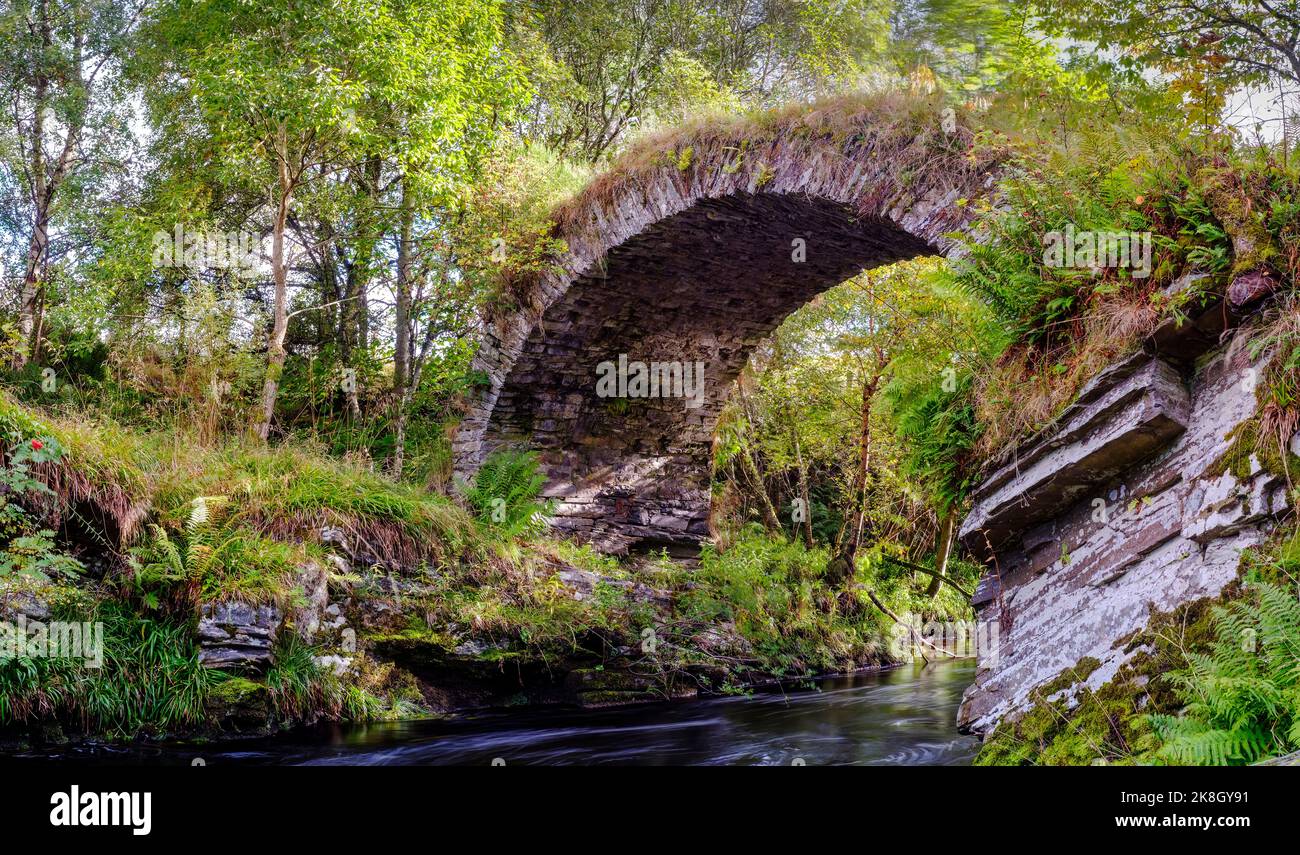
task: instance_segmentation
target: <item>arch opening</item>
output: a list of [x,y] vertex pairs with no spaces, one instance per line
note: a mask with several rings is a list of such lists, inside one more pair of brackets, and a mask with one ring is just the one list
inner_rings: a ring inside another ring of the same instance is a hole
[[843,202],[804,194],[739,193],[705,200],[655,223],[609,251],[598,268],[579,275],[534,325],[500,388],[484,437],[483,454],[509,444],[537,449],[548,481],[546,495],[557,501],[556,527],[614,553],[667,549],[672,554],[693,553],[709,532],[711,447],[714,427],[735,379],[753,351],[798,307],[863,270],[941,251],[885,217],[863,216]]
[[[861,271],[925,255],[954,256],[1005,165],[1002,153],[974,147],[974,132],[922,110],[899,122],[895,111],[852,99],[780,114],[763,123],[736,122],[694,127],[652,141],[621,159],[554,215],[554,234],[567,248],[554,266],[511,287],[521,298],[517,309],[496,314],[487,325],[473,365],[485,380],[474,392],[452,443],[456,476],[469,480],[487,455],[505,445],[525,446],[540,452],[549,496],[559,503],[555,526],[611,552],[663,547],[694,553],[709,531],[712,433],[729,389],[752,351],[801,305]],[[685,371],[703,363],[704,384],[693,395],[633,394],[631,382],[604,396],[597,385],[605,369],[621,374]]]

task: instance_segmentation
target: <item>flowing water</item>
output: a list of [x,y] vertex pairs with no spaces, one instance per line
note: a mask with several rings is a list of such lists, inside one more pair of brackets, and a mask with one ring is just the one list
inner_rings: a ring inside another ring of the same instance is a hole
[[634,706],[596,711],[541,709],[487,714],[447,721],[422,721],[325,727],[256,740],[191,746],[165,745],[118,747],[92,746],[64,747],[40,756],[93,762],[191,764],[199,757],[204,764],[354,764],[359,765],[488,764],[759,765],[875,765],[968,764],[976,751],[976,740],[956,733],[955,718],[962,691],[975,677],[973,659],[820,679],[813,689],[765,691],[748,696]]

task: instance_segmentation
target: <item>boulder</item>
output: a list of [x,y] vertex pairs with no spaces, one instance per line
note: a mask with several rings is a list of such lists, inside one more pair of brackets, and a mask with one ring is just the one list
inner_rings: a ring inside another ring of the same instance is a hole
[[602,576],[594,572],[575,568],[566,568],[556,572],[555,576],[568,589],[572,592],[574,599],[580,601],[591,598],[596,592],[598,587],[602,585],[624,592],[631,601],[648,603],[656,606],[665,607],[671,604],[671,593],[651,587],[641,582]]
[[272,705],[269,687],[264,684],[236,676],[220,681],[207,696],[206,709],[209,716],[221,730],[244,733],[255,732],[264,732],[270,729]]

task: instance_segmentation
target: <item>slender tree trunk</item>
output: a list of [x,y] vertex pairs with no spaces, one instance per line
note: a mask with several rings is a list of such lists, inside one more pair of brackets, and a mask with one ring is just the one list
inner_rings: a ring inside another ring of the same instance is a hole
[[[348,319],[349,330],[347,336],[348,341],[361,341],[361,321],[360,314],[363,310],[361,300],[361,292],[365,287],[358,273],[359,263],[354,263],[347,268],[347,277],[348,309],[345,315]],[[354,372],[348,376],[343,384],[343,388],[349,418],[355,423],[360,418],[359,391]],[[344,371],[355,372],[354,358],[355,350],[349,345],[343,349],[341,354]]]
[[764,485],[763,478],[752,457],[749,448],[744,448],[741,453],[745,469],[753,483],[755,491],[761,499],[767,527],[774,531],[781,531],[782,527],[779,517]]
[[[18,370],[39,357],[39,348],[42,335],[44,294],[43,270],[48,248],[48,236],[49,222],[48,209],[44,202],[45,194],[44,168],[41,164],[37,184],[41,185],[40,193],[41,199],[37,204],[35,223],[29,246],[20,305],[19,329],[25,346],[15,350],[12,360],[13,367]],[[39,157],[32,160],[39,162]]]
[[281,129],[280,140],[282,147],[279,168],[279,202],[273,227],[272,264],[274,287],[274,300],[271,332],[268,343],[267,367],[263,390],[261,420],[257,427],[257,435],[265,443],[269,438],[282,374],[286,359],[285,342],[288,322],[287,313],[287,273],[284,242],[291,195],[293,188],[283,150],[284,133]]
[[799,477],[799,485],[803,506],[803,529],[806,547],[812,548],[814,540],[811,518],[811,507],[807,467],[802,457],[801,448],[798,438],[797,432],[792,430]]
[[[33,230],[30,237],[24,279],[19,308],[19,330],[25,345],[15,350],[11,361],[15,370],[20,369],[29,361],[37,358],[42,325],[39,317],[43,303],[43,270],[48,248],[48,237],[51,189],[48,183],[44,148],[50,79],[45,71],[45,55],[34,83],[33,100],[34,112],[30,139],[33,216]],[[50,53],[52,37],[48,14],[48,2],[41,0],[37,12],[40,39],[44,54]]]
[[401,393],[406,389],[409,381],[411,348],[411,315],[410,250],[413,226],[413,213],[410,207],[404,181],[402,190],[400,231],[397,253],[396,290],[396,335],[394,361],[394,389]]
[[409,378],[405,390],[398,401],[399,410],[396,422],[396,445],[392,468],[394,478],[401,478],[404,466],[406,433],[412,401],[421,383],[423,368],[425,367],[437,333],[437,327],[430,322],[426,327],[418,350],[412,349],[409,364]]
[[339,342],[342,317],[346,307],[341,302],[344,296],[340,288],[335,253],[335,240],[328,227],[322,224],[322,230],[326,232],[320,254],[320,266],[321,304],[328,307],[321,312],[319,345],[323,347],[332,341]]
[[394,450],[391,468],[392,477],[396,480],[400,480],[403,474],[405,454],[406,436],[410,399],[409,391],[404,390],[398,397],[396,405],[397,410],[394,420]]
[[[753,482],[755,491],[762,503],[767,526],[774,531],[782,531],[782,524],[766,488],[763,477],[751,453],[748,442],[745,442],[741,452],[745,471]],[[757,421],[751,402],[745,388],[745,380],[743,376],[737,380],[737,389],[748,426],[754,426]]]
[[852,558],[861,544],[865,520],[866,496],[871,457],[871,445],[872,437],[870,423],[875,393],[882,377],[877,372],[863,385],[860,412],[860,425],[858,449],[858,464],[850,494],[853,508],[850,518],[849,539],[843,552]]
[[941,521],[936,541],[935,573],[925,593],[927,597],[934,598],[939,593],[947,566],[955,533],[955,510],[949,510],[944,515]]
[[412,368],[412,292],[410,275],[411,259],[410,252],[413,228],[413,211],[409,203],[405,180],[401,192],[401,216],[399,240],[397,250],[396,301],[395,314],[396,330],[394,363],[394,389],[398,393],[395,404],[394,425],[395,443],[391,474],[396,480],[401,478],[404,465],[407,423],[410,403],[416,391]]
[[[342,303],[340,307],[337,337],[340,364],[345,371],[353,368],[353,359],[359,334],[360,323],[357,316],[359,302],[358,298],[359,280],[358,271],[361,261],[356,258],[349,258],[343,245],[340,241],[336,247],[338,262],[343,268],[344,276],[341,292]],[[359,400],[356,384],[349,382],[343,386],[345,400],[350,417],[356,420],[360,414]]]

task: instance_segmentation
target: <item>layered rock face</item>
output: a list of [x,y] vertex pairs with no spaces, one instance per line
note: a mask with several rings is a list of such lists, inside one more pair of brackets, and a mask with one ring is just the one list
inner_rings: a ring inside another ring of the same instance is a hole
[[[287,612],[274,604],[251,604],[237,601],[201,603],[198,625],[199,659],[205,666],[238,673],[255,674],[265,672],[274,662],[276,641],[284,631],[294,632],[305,642],[328,651],[316,658],[316,665],[341,673],[350,663],[350,653],[355,651],[355,636],[343,614],[341,604],[331,601],[326,568],[315,562],[308,562],[298,569],[296,581],[297,601]],[[345,551],[348,545],[328,528],[321,537],[328,542],[333,538],[335,547]],[[343,573],[351,571],[349,563],[338,556]]]
[[282,618],[281,610],[271,605],[254,606],[238,602],[226,603],[206,603],[202,605],[199,623],[200,662],[207,667],[235,670],[261,670],[269,666],[272,660],[272,650]]
[[1018,448],[976,491],[972,510],[959,533],[964,546],[991,567],[973,597],[980,621],[998,634],[996,653],[982,658],[975,683],[967,691],[958,722],[965,731],[988,732],[1001,718],[1027,709],[1031,691],[1089,656],[1102,663],[1086,680],[1094,690],[1109,680],[1128,657],[1124,642],[1155,613],[1219,593],[1237,577],[1242,551],[1261,543],[1288,507],[1285,478],[1267,471],[1252,456],[1246,477],[1235,476],[1224,463],[1234,432],[1256,409],[1255,383],[1265,354],[1252,361],[1248,344],[1257,331],[1251,324],[1231,331],[1224,329],[1232,314],[1221,304],[1194,321],[1156,333],[1143,351],[1103,371],[1082,390],[1076,402],[1049,427]]

